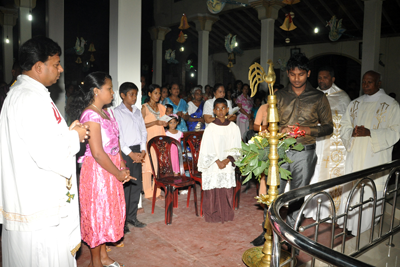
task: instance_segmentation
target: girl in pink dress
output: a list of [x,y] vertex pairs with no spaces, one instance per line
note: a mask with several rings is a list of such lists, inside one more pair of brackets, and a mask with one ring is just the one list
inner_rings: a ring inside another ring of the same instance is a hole
[[[166,131],[166,135],[175,139],[179,142],[180,142],[183,137],[183,133],[180,131],[176,129],[178,124],[179,124],[180,118],[175,114],[171,114],[170,116],[172,119],[168,122],[168,126],[165,128],[169,131]],[[171,146],[171,158],[173,171],[176,176],[180,173],[179,162],[178,148],[175,146]]]
[[102,108],[106,105],[110,104],[113,98],[113,93],[111,78],[107,73],[95,72],[90,74],[85,78],[82,90],[85,94],[76,100],[80,105],[79,113],[83,112],[80,118],[80,122],[89,126],[91,135],[84,155],[79,161],[82,165],[80,179],[79,193],[81,213],[81,239],[89,245],[91,254],[91,262],[89,266],[97,267],[104,266],[116,267],[120,266],[117,262],[108,257],[105,242],[116,242],[124,236],[125,206],[123,183],[131,179],[137,180],[129,175],[121,155],[118,138],[119,134],[118,126],[112,111]]

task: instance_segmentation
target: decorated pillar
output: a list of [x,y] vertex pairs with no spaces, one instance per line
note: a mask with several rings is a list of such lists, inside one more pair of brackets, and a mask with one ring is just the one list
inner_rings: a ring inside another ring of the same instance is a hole
[[[62,53],[60,57],[60,62],[62,67],[65,68],[64,53],[65,53],[64,46],[64,0],[47,0],[47,17],[46,28],[47,36],[54,41],[61,47]],[[64,117],[65,117],[65,77],[63,72],[57,82],[49,88],[51,98],[54,102]]]
[[118,89],[121,84],[128,81],[134,83],[138,88],[138,99],[136,103],[137,108],[141,108],[141,103],[140,99],[141,93],[141,84],[140,80],[141,72],[141,42],[140,42],[142,18],[142,8],[141,1],[123,0],[110,0],[110,16],[109,39],[109,71],[113,80],[114,100],[114,105],[116,106],[120,104],[121,100]]
[[36,5],[36,0],[14,0],[15,4],[18,8],[19,12],[19,45],[20,47],[23,43],[32,38],[32,16],[31,12],[32,10]]
[[206,14],[199,14],[193,17],[190,17],[190,20],[193,20],[196,24],[196,29],[198,32],[198,63],[197,80],[197,84],[203,85],[203,87],[209,83],[208,78],[208,72],[209,46],[209,34],[212,29],[212,25],[219,19],[219,17]]
[[382,0],[364,0],[364,20],[363,33],[362,54],[362,58],[361,75],[370,70],[378,71],[379,63],[380,41],[381,28],[382,12]]
[[274,25],[275,21],[278,17],[278,12],[284,5],[281,1],[277,1],[257,0],[249,0],[249,4],[258,11],[258,17],[261,22],[261,33],[260,56],[260,64],[264,69],[268,69],[269,66],[267,62],[269,59],[273,61],[274,59],[273,55],[274,51]]
[[165,39],[166,34],[172,29],[165,27],[156,26],[149,29],[150,34],[153,41],[153,74],[152,83],[158,84],[158,85],[162,86],[162,65],[163,55],[162,44]]
[[18,14],[16,9],[0,8],[0,24],[3,29],[3,34],[1,40],[3,43],[3,49],[2,53],[3,61],[3,75],[4,79],[7,83],[12,80],[12,76],[11,72],[13,63],[13,28],[16,24],[17,14]]

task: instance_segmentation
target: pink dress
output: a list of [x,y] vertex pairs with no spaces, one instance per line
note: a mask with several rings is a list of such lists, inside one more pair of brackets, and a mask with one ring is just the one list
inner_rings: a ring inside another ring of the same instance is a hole
[[[87,144],[84,156],[77,161],[83,164],[81,170],[79,192],[81,215],[81,233],[82,239],[92,248],[107,242],[116,242],[122,238],[124,234],[123,232],[125,219],[125,203],[123,186],[121,182],[114,176],[100,166],[92,156],[89,144]],[[92,110],[88,109],[83,112],[80,119],[81,124],[89,121],[100,123],[103,148],[115,165],[120,168],[120,161],[118,137],[119,136],[118,125],[113,115],[104,110],[111,120],[104,119],[98,114]]]
[[[174,173],[180,173],[179,160],[178,148],[176,146],[172,145],[171,148],[171,158],[173,170]],[[166,135],[175,139],[179,142],[181,141],[181,138],[183,138],[183,134],[182,132],[178,130],[178,131],[175,135],[168,131],[167,130]]]

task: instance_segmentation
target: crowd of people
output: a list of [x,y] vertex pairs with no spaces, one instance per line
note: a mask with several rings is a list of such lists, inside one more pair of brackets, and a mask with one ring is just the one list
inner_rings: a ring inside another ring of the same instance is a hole
[[[93,72],[86,76],[81,87],[73,94],[74,87],[67,90],[68,124],[50,97],[47,87],[57,82],[63,69],[60,63],[61,49],[58,44],[46,37],[35,37],[21,45],[15,81],[5,98],[0,117],[0,200],[2,232],[2,259],[4,266],[75,266],[75,255],[83,239],[90,249],[92,267],[104,266],[119,267],[119,263],[107,255],[107,243],[119,244],[124,235],[130,232],[129,225],[142,228],[147,226],[137,218],[142,190],[145,198],[164,199],[159,188],[155,193],[149,154],[156,158],[155,151],[147,151],[147,142],[156,136],[165,135],[180,141],[186,131],[204,131],[199,152],[198,169],[202,174],[202,189],[204,193],[203,211],[205,222],[224,222],[234,220],[233,189],[236,185],[234,161],[238,159],[242,140],[246,140],[259,131],[268,129],[268,104],[264,102],[265,96],[260,93],[251,99],[249,85],[238,81],[226,87],[222,84],[195,86],[187,96],[178,83],[162,86],[154,84],[147,85],[143,76],[141,80],[142,95],[138,98],[138,87],[130,81],[122,83],[118,90],[122,103],[114,109],[110,108],[114,93],[112,77],[105,72]],[[370,70],[363,75],[362,86],[364,95],[351,101],[347,94],[334,84],[335,75],[332,67],[320,68],[318,75],[318,88],[313,88],[307,79],[310,75],[309,61],[302,53],[289,58],[286,69],[289,81],[286,87],[277,84],[275,88],[281,133],[290,132],[295,124],[306,134],[296,140],[305,147],[302,151],[290,150],[286,153],[293,163],[280,166],[292,172],[290,190],[390,161],[393,147],[400,138],[400,105],[380,88],[381,81],[379,73]],[[293,227],[304,198],[289,204],[287,223]],[[177,148],[171,147],[171,161],[174,175],[186,175],[181,173]],[[354,211],[348,217],[348,225],[341,226],[355,232],[358,213]],[[345,184],[334,197],[345,199],[352,186]],[[374,178],[381,197],[385,175]],[[80,151],[80,143],[85,143],[85,153],[77,161],[75,155]],[[262,234],[251,242],[261,246],[264,242],[264,228]],[[310,208],[303,213],[307,217],[315,217],[315,209]],[[362,222],[361,231],[369,229],[372,220]],[[284,193],[287,181],[282,179],[278,194]],[[76,172],[76,161],[82,164],[78,183]],[[265,181],[259,191],[265,193]],[[142,105],[140,110],[135,104],[139,100]],[[336,208],[343,212],[343,204]]]

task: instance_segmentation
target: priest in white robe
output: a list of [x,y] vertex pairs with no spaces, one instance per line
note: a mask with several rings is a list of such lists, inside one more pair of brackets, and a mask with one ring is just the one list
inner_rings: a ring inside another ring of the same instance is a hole
[[[345,169],[346,174],[377,166],[391,161],[393,145],[400,139],[400,110],[398,102],[386,94],[384,90],[380,88],[381,83],[380,74],[374,71],[369,71],[364,74],[362,81],[362,88],[365,94],[351,102],[341,122],[341,126],[340,134],[344,145],[348,153],[346,158]],[[361,226],[361,233],[371,228],[372,220],[372,202],[363,206]],[[358,209],[349,212],[347,223],[345,227],[355,235],[358,233],[357,227],[359,214]],[[387,176],[387,173],[381,173],[371,177],[376,185],[378,199],[383,196],[383,191]],[[343,188],[342,202],[346,201],[355,182],[346,184]],[[365,187],[364,201],[373,196],[373,192],[368,182]],[[359,200],[360,188],[358,188],[350,205],[356,204]],[[376,210],[376,215],[382,214],[382,206],[380,202]],[[340,214],[345,213],[345,205],[340,205]],[[343,219],[340,219],[338,223],[343,228]]]
[[27,41],[21,46],[19,58],[22,72],[8,94],[3,106],[0,119],[0,222],[3,226],[2,231],[2,266],[60,267],[69,266],[76,266],[75,255],[80,246],[81,242],[79,219],[79,207],[75,163],[75,154],[80,150],[80,141],[87,139],[88,130],[76,121],[69,128],[52,100],[46,87],[56,83],[63,70],[60,64],[61,49],[57,43],[46,37],[37,37]]
[[[334,69],[328,65],[319,70],[318,75],[318,83],[319,87],[317,89],[325,93],[331,108],[333,124],[333,132],[330,136],[318,137],[316,139],[316,152],[318,159],[313,177],[312,178],[310,184],[313,184],[344,175],[345,173],[345,166],[346,150],[340,138],[340,130],[341,126],[340,122],[351,100],[345,91],[339,88],[335,83],[335,76]],[[321,199],[320,219],[323,219],[333,214],[331,203],[325,195],[319,195],[310,202],[304,211],[304,216],[307,218],[311,217],[316,221],[318,199]],[[342,186],[339,185],[327,191],[331,196],[335,205],[335,211],[338,212],[341,202],[341,198]]]

